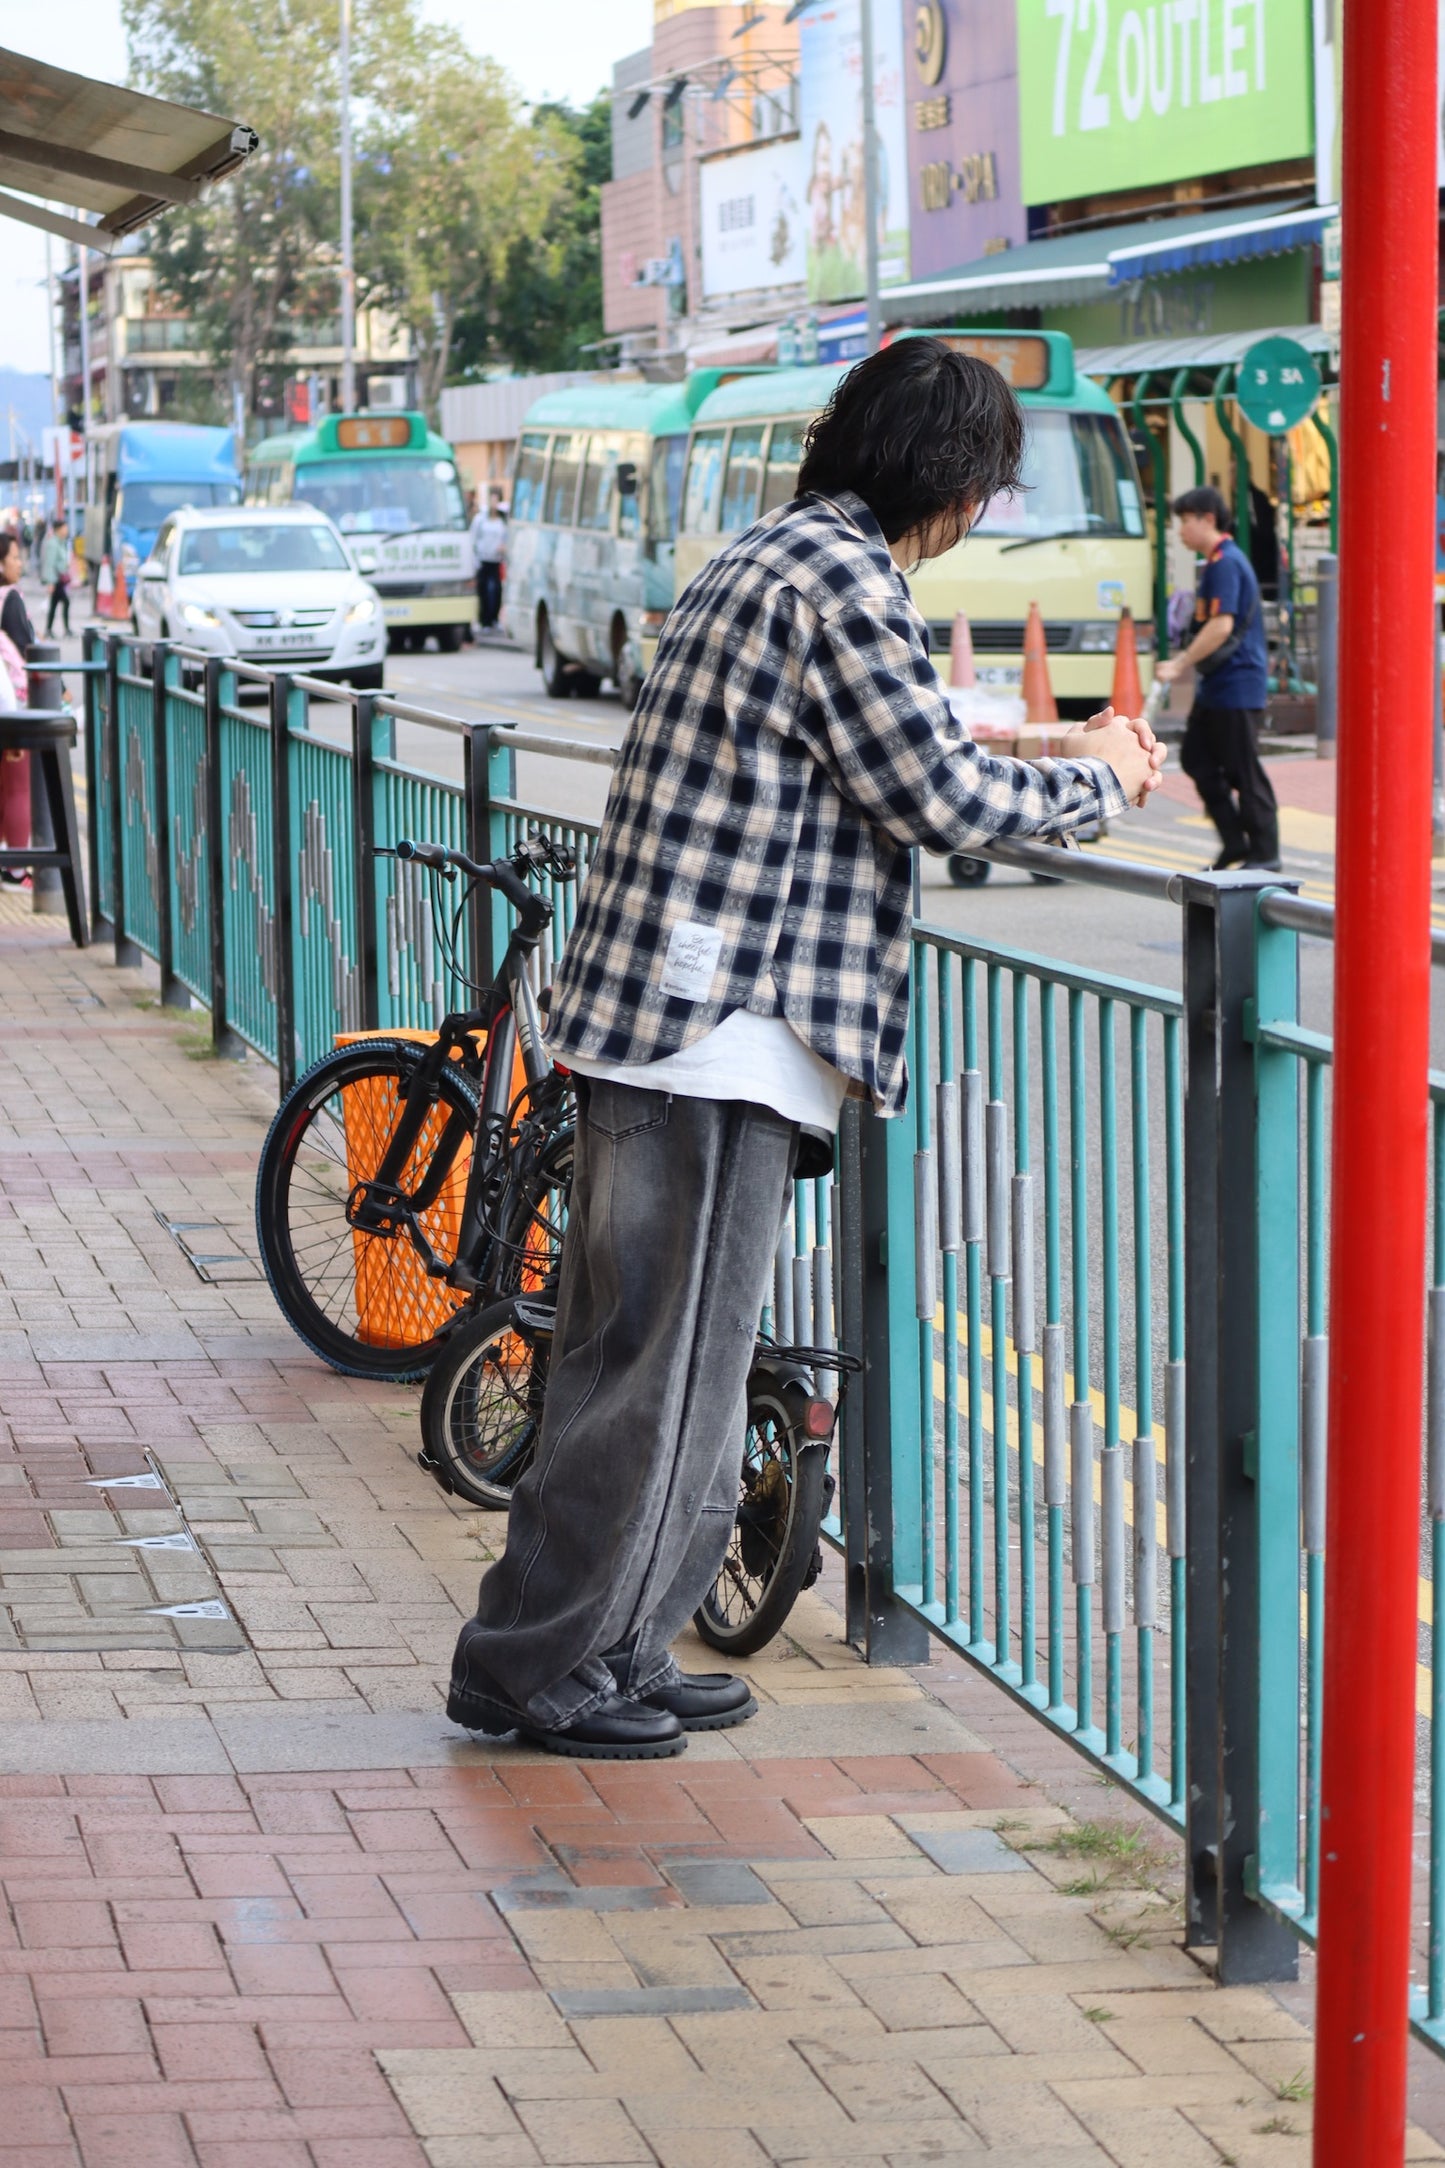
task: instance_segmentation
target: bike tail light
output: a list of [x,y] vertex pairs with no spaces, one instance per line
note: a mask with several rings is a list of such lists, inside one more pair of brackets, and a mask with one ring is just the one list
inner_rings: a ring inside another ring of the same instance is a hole
[[814,1439],[826,1439],[832,1435],[835,1412],[833,1404],[825,1398],[814,1398],[808,1401],[804,1414],[802,1427],[805,1435]]

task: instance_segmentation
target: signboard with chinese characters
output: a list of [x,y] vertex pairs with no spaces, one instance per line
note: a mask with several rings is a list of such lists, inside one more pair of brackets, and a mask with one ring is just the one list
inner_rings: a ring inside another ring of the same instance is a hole
[[939,275],[1027,239],[1027,219],[1020,192],[1017,55],[1014,9],[992,0],[902,0],[909,49],[905,55],[912,275],[917,280]]
[[[800,104],[806,229],[807,288],[810,300],[849,300],[864,293],[866,240],[860,0],[830,0],[812,7],[799,21]],[[873,12],[875,122],[878,140],[878,217],[879,281],[885,287],[906,282],[909,276],[909,205],[902,11],[898,0],[875,0]]]
[[1121,6],[1118,0],[1017,0],[1023,200],[1033,205],[1310,155],[1314,146],[1310,9],[1300,0],[1151,0],[1151,4]]
[[700,211],[702,290],[704,299],[802,284],[806,274],[803,202],[805,180],[801,142],[796,136],[702,162],[700,169]]

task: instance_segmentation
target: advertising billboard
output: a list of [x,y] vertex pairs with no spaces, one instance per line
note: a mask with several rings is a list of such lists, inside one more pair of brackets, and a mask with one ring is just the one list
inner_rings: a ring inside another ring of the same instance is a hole
[[[860,0],[831,0],[815,7],[800,19],[800,105],[806,220],[807,287],[810,299],[827,301],[851,298],[864,292],[865,235]],[[875,0],[873,11],[875,123],[878,140],[878,225],[880,285],[905,283],[909,276],[908,150],[905,126],[902,10],[898,0]]]
[[1311,10],[1306,0],[1159,0],[1124,8],[1115,0],[1017,0],[1023,199],[1027,204],[1058,201],[1307,155],[1312,152]]
[[805,180],[801,139],[793,137],[705,161],[700,165],[701,290],[705,299],[803,283],[806,273],[803,205]]
[[904,13],[909,47],[905,60],[910,184],[910,236],[913,279],[943,274],[1027,238],[1027,217],[1021,195],[1018,111],[1017,50],[1014,10],[993,0],[906,0]]

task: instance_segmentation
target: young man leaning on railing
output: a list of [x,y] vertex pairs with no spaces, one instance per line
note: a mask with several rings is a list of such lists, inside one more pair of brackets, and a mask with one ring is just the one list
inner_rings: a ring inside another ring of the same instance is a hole
[[1165,759],[1146,723],[1103,714],[1067,737],[1064,757],[1036,765],[984,755],[961,734],[939,684],[902,571],[955,547],[993,496],[1019,487],[1025,421],[999,372],[930,338],[907,338],[856,366],[808,433],[797,495],[712,557],[675,604],[619,757],[599,841],[552,996],[548,1050],[578,1078],[576,1165],[542,1432],[536,1458],[514,1491],[505,1556],[489,1570],[455,1652],[448,1711],[459,1724],[577,1756],[632,1758],[680,1753],[688,1731],[740,1723],[756,1706],[743,1679],[683,1676],[668,1651],[718,1572],[736,1512],[748,1368],[792,1178],[825,1171],[846,1094],[893,1116],[905,1102],[912,845],[964,853],[997,837],[1056,833],[1144,803]]

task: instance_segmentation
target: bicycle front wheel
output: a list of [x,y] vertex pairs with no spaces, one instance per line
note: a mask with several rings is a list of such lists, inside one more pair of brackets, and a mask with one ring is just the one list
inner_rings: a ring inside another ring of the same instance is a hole
[[753,1653],[777,1635],[803,1589],[815,1577],[825,1492],[825,1449],[819,1442],[804,1436],[783,1388],[757,1381],[750,1388],[738,1511],[722,1567],[693,1618],[700,1637],[712,1647],[738,1657]]
[[[257,1228],[261,1257],[278,1303],[298,1336],[327,1363],[346,1374],[404,1381],[426,1375],[465,1296],[430,1274],[404,1223],[376,1233],[353,1224],[347,1207],[359,1184],[376,1177],[403,1110],[408,1083],[427,1050],[405,1040],[367,1039],[323,1057],[297,1082],[276,1113],[261,1154],[257,1188]],[[455,1263],[479,1109],[475,1086],[459,1063],[447,1062],[397,1187],[415,1206],[415,1224],[440,1263]]]
[[514,1486],[534,1456],[540,1432],[551,1338],[528,1323],[529,1304],[510,1300],[495,1304],[460,1325],[451,1335],[427,1381],[420,1410],[424,1461],[451,1491],[484,1508],[506,1508]]

